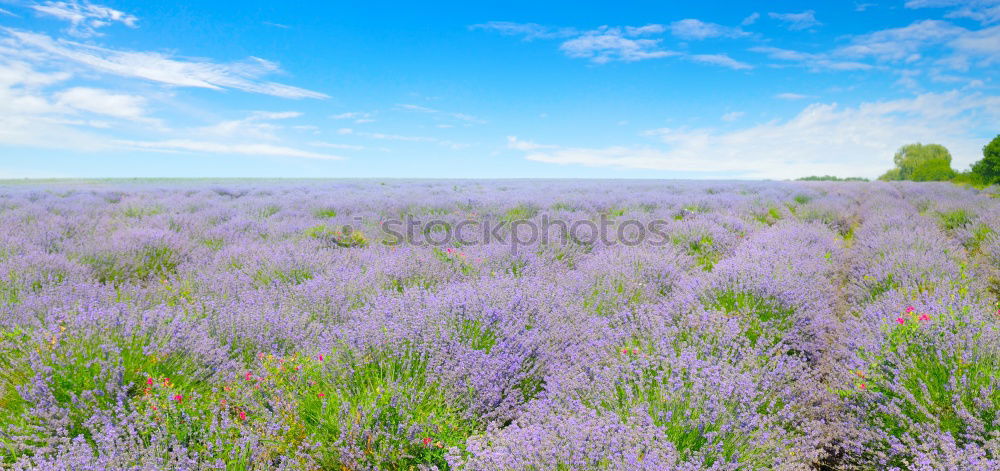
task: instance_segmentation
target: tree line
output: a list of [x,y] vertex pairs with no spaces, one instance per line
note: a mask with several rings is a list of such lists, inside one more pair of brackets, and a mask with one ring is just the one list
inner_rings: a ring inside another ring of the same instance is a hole
[[[902,146],[893,157],[894,167],[883,174],[877,179],[883,181],[951,181],[956,183],[983,186],[1000,183],[1000,135],[997,136],[983,147],[983,158],[971,165],[970,169],[963,171],[955,171],[951,166],[952,157],[948,149],[939,144],[927,144],[915,143]],[[855,177],[840,178],[834,175],[800,177],[799,181],[869,181],[865,178]]]
[[951,164],[952,158],[950,153],[944,146],[937,144],[926,144],[917,143],[905,145],[898,150],[894,156],[893,161],[896,166],[880,176],[878,180],[889,181],[898,181],[902,180],[917,181],[951,181],[976,185],[985,185],[1000,183],[1000,135],[997,135],[993,140],[983,147],[983,158],[971,165],[969,170],[959,172],[952,169]]

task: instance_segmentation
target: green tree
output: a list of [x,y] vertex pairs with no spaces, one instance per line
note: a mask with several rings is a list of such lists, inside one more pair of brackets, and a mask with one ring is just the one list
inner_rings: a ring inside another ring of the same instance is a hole
[[1000,135],[997,135],[994,139],[983,148],[983,158],[972,165],[972,172],[978,175],[987,183],[996,183],[1000,182]]
[[948,180],[954,177],[955,173],[950,167],[952,158],[949,151],[943,146],[938,144],[926,144],[915,143],[903,146],[898,150],[893,159],[896,166],[878,178],[887,181],[895,180],[938,181]]

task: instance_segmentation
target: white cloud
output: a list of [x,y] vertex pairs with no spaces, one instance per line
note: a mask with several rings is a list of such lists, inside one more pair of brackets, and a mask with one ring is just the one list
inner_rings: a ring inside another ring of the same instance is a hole
[[354,123],[360,124],[373,122],[375,121],[374,117],[375,113],[365,112],[346,112],[331,116],[332,119],[339,120],[353,120]]
[[759,46],[748,49],[751,51],[765,54],[769,57],[773,59],[796,62],[813,71],[822,71],[826,70],[841,71],[868,70],[875,68],[872,65],[861,62],[838,59],[833,58],[828,54],[817,54],[778,48],[767,46]]
[[229,138],[245,138],[272,141],[279,140],[277,133],[285,128],[270,121],[290,119],[300,117],[303,113],[291,111],[278,112],[256,111],[246,118],[234,120],[228,120],[212,125],[195,129],[194,133],[206,136]]
[[560,45],[560,49],[569,57],[588,59],[595,63],[601,64],[613,61],[620,61],[629,62],[673,56],[679,53],[662,49],[659,45],[661,39],[645,39],[635,37],[653,32],[648,27],[644,27],[622,30],[622,28],[603,26],[595,30],[588,31],[579,36],[564,42]]
[[701,63],[716,65],[729,68],[736,70],[748,70],[754,68],[749,64],[738,61],[725,54],[697,54],[688,56],[690,60]]
[[326,142],[322,141],[314,141],[309,143],[310,146],[319,147],[324,147],[329,148],[351,150],[363,150],[368,149],[364,146]]
[[492,21],[482,24],[478,24],[469,26],[469,30],[481,30],[494,31],[503,35],[518,36],[523,36],[526,41],[530,41],[536,39],[550,39],[570,37],[578,34],[577,30],[570,28],[552,28],[533,23],[520,23],[500,21]]
[[984,137],[969,130],[986,127],[1000,119],[1000,97],[950,93],[924,94],[910,99],[862,104],[856,107],[842,107],[835,104],[811,104],[787,122],[775,121],[729,132],[719,132],[712,129],[654,129],[645,134],[657,138],[665,146],[585,148],[544,146],[510,137],[508,147],[525,152],[525,159],[556,164],[626,168],[699,173],[708,178],[736,175],[740,178],[791,178],[819,174],[874,177],[891,167],[891,157],[898,146],[911,142],[936,142],[946,145],[955,157],[954,166],[959,169],[977,159]]
[[729,27],[713,23],[704,22],[697,19],[683,19],[670,24],[671,33],[678,38],[688,40],[701,40],[711,38],[721,38],[719,37],[734,38],[747,36],[750,34],[738,28]]
[[754,12],[745,18],[741,21],[741,25],[746,26],[752,25],[753,24],[760,18],[760,14],[758,12]]
[[782,93],[775,95],[775,98],[786,100],[799,100],[809,98],[809,96],[801,94],[786,92],[787,93]]
[[252,156],[262,156],[285,157],[328,160],[342,160],[344,157],[276,145],[255,143],[241,144],[225,143],[184,139],[171,139],[158,141],[143,141],[125,140],[114,142],[119,146],[144,150],[170,152],[177,151],[204,154],[230,154]]
[[7,10],[0,8],[0,15],[2,15],[14,17],[18,17],[19,16]]
[[473,25],[469,28],[493,31],[506,35],[522,36],[525,40],[544,39],[566,39],[558,48],[569,57],[588,59],[596,63],[605,63],[613,61],[633,62],[641,60],[661,58],[679,54],[676,52],[664,50],[658,46],[661,39],[652,39],[643,37],[662,33],[666,30],[663,25],[651,24],[640,26],[608,27],[604,26],[588,31],[580,31],[573,28],[553,28],[533,23],[490,22],[482,24]]
[[58,92],[55,96],[58,104],[75,109],[124,119],[144,119],[146,99],[139,96],[115,93],[106,90],[84,87],[75,87]]
[[38,4],[33,4],[29,6],[38,13],[60,19],[70,23],[69,34],[80,37],[89,37],[99,35],[98,29],[116,23],[120,23],[135,29],[138,20],[135,16],[104,6],[93,4],[87,1],[69,0],[71,1],[48,1]]
[[507,140],[508,148],[521,151],[530,151],[542,149],[555,149],[559,146],[549,145],[542,145],[529,141],[519,140],[514,136],[507,136]]
[[786,23],[787,28],[794,31],[808,29],[822,24],[815,17],[815,12],[812,10],[808,10],[800,13],[769,13],[770,17]]
[[383,140],[413,142],[439,142],[435,138],[419,136],[407,136],[403,135],[369,132],[358,132],[356,133],[352,132],[346,134],[356,134],[360,136],[381,140]]
[[233,89],[288,98],[329,98],[325,94],[300,88],[258,80],[262,76],[281,71],[277,64],[263,59],[253,57],[243,62],[221,64],[202,59],[183,60],[154,52],[136,52],[111,49],[59,39],[54,39],[46,35],[5,28],[0,28],[16,48],[26,48],[45,54],[49,60],[62,60],[74,65],[82,66],[104,73],[130,78],[138,78],[178,87],[193,87],[215,89]]
[[[942,20],[922,20],[901,28],[892,28],[854,37],[849,45],[836,49],[832,54],[854,58],[869,58],[886,63],[902,63],[911,64],[932,61],[956,70],[966,70],[972,67],[987,67],[1000,61],[1000,25],[972,31]],[[949,53],[939,54],[934,48],[949,48]]]
[[868,8],[872,7],[877,6],[877,4],[871,3],[856,3],[855,6],[855,11],[858,12],[863,12],[867,10]]
[[399,104],[398,107],[404,110],[420,112],[427,113],[437,113],[440,111],[438,110],[418,105],[408,104]]
[[721,118],[724,121],[729,122],[733,122],[738,120],[743,117],[747,113],[737,111],[733,111],[724,114]]
[[422,113],[444,115],[464,122],[479,124],[484,124],[485,121],[473,116],[467,114],[454,112],[448,112],[419,105],[409,104],[398,104],[397,107],[402,110]]
[[929,44],[940,43],[959,36],[965,30],[945,21],[933,20],[923,20],[904,27],[888,29],[854,37],[851,45],[842,47],[836,50],[835,54],[851,57],[872,57],[884,61],[912,61],[915,56],[919,58],[919,52]]
[[910,0],[906,2],[905,6],[912,9],[925,8],[947,8],[951,9],[945,16],[948,18],[969,18],[985,24],[1000,22],[1000,0]]

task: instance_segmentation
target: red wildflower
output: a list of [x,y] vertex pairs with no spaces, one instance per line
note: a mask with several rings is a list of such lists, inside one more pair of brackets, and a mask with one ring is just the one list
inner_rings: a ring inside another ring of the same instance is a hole
[[907,312],[905,313],[910,313],[914,311],[916,309],[912,306],[908,306],[905,311]]
[[179,403],[183,401],[183,396],[179,394],[173,397],[173,400],[177,401]]
[[318,359],[321,363],[322,362],[324,357],[323,356],[321,353],[319,356],[318,354]]
[[858,385],[859,389],[864,390],[866,389],[866,385],[865,383],[861,383]]
[[930,320],[930,316],[926,314],[922,314],[919,318],[920,321],[928,321]]
[[896,322],[901,325],[902,325],[905,323],[905,319],[901,317],[900,317],[896,319]]
[[321,398],[325,397],[325,394],[323,393],[318,393],[318,397]]
[[240,412],[239,410],[239,416],[240,420],[245,421],[247,417],[247,416],[246,412],[241,410]]
[[247,372],[245,376],[246,381],[251,381],[253,377],[253,375],[251,372]]
[[432,440],[430,437],[424,437],[422,441],[425,446],[429,446],[431,444]]
[[146,385],[152,386],[154,383],[154,381],[152,377],[148,377],[146,383],[148,384]]

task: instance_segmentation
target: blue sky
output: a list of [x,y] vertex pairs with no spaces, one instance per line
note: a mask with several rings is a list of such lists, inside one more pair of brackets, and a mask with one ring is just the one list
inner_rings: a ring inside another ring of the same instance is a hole
[[908,142],[938,142],[950,148],[960,170],[981,157],[980,149],[1000,128],[1000,0],[910,0],[853,2],[637,2],[625,3],[535,2],[377,3],[232,1],[168,2],[0,0],[0,178],[47,177],[376,177],[791,178],[815,174],[875,177],[890,166],[893,150]]

